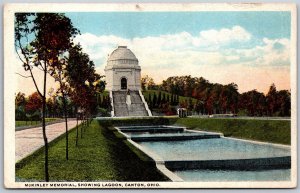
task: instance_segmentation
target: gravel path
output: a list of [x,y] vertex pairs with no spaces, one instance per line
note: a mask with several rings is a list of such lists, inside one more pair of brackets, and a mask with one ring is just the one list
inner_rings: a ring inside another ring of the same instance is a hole
[[[42,132],[42,127],[35,127],[37,128],[33,128],[24,130],[16,131],[15,134],[15,158],[16,162],[24,158],[32,153],[44,145],[43,137]],[[59,136],[65,133],[65,121],[60,123],[53,124],[46,126],[46,130],[48,141],[49,142],[50,142]],[[76,125],[76,120],[73,119],[68,121],[68,129],[73,129]]]

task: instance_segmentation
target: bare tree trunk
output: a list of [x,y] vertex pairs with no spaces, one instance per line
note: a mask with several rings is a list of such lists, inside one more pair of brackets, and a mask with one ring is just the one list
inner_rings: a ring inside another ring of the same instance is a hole
[[77,123],[76,128],[76,146],[78,146],[78,115],[76,118]]
[[83,117],[81,117],[81,139],[83,137],[82,134],[84,124]]
[[43,92],[42,101],[42,122],[43,138],[45,147],[44,152],[45,159],[44,163],[45,181],[48,182],[49,182],[49,178],[48,163],[48,141],[46,133],[46,124],[45,120],[46,110],[46,77],[47,73],[46,69],[46,65],[45,63],[44,78]]
[[68,160],[68,117],[67,119],[68,114],[66,104],[65,94],[63,93],[62,92],[63,97],[63,101],[64,115],[65,121],[66,137],[66,160]]

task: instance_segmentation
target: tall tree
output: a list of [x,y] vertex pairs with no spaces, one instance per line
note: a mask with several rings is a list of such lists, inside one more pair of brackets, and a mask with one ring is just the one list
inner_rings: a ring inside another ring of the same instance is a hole
[[153,105],[152,100],[152,96],[150,92],[149,91],[148,97],[148,101],[149,107],[152,111]]
[[[77,108],[82,110],[86,117],[97,112],[97,95],[105,89],[105,83],[100,79],[103,77],[96,73],[95,69],[95,65],[89,58],[87,54],[82,52],[82,49],[80,45],[74,45],[69,51],[69,56],[67,57],[67,61],[68,65],[66,65],[66,76],[71,88],[70,96],[75,105],[76,104]],[[105,101],[108,103],[110,101]],[[77,143],[78,138],[76,138]]]
[[157,106],[160,107],[161,105],[162,99],[162,95],[161,91],[160,91],[157,98]]
[[15,119],[18,120],[25,120],[26,118],[26,113],[25,108],[26,102],[26,98],[24,93],[18,92],[16,96],[15,97]]
[[273,83],[270,87],[268,92],[266,96],[266,99],[268,106],[269,115],[272,116],[273,116],[275,111],[276,111],[277,107],[276,100],[277,102],[277,92],[275,84]]
[[[43,136],[45,147],[45,160],[44,165],[45,177],[45,181],[49,181],[48,158],[48,141],[46,133],[46,125],[45,121],[46,109],[46,91],[47,75],[51,69],[58,65],[59,56],[72,46],[72,38],[79,32],[73,26],[70,19],[63,14],[57,13],[15,13],[15,44],[16,52],[22,62],[25,71],[29,72],[29,76],[23,76],[31,78],[39,95],[42,99],[42,120]],[[37,68],[43,72],[43,76],[42,89],[38,88],[38,84],[32,68]]]
[[32,93],[32,94],[28,96],[28,100],[26,104],[26,110],[27,112],[31,112],[32,113],[36,111],[40,111],[42,107],[42,99],[40,95],[36,92]]
[[280,90],[279,92],[278,90],[277,97],[278,114],[280,116],[290,116],[291,102],[291,93],[287,90]]
[[141,84],[142,90],[149,90],[154,89],[156,85],[155,84],[153,78],[152,78],[147,75],[145,77],[144,75],[141,79]]
[[155,92],[154,91],[152,102],[152,107],[155,108],[156,108],[157,101],[157,97]]
[[21,106],[25,105],[26,101],[25,94],[20,92],[18,92],[15,98],[15,106],[18,107],[16,106]]
[[174,105],[174,94],[172,92],[171,97],[170,105]]
[[59,83],[59,87],[56,93],[61,95],[63,110],[63,111],[65,122],[65,128],[66,146],[66,152],[65,150],[66,156],[66,160],[70,159],[69,158],[68,143],[69,145],[68,136],[68,117],[67,100],[67,96],[70,89],[68,81],[67,83],[66,73],[64,73],[66,70],[66,65],[67,65],[64,58],[60,59],[62,60],[57,61],[57,65],[56,65],[51,69],[53,70],[51,73],[55,80],[56,81]]

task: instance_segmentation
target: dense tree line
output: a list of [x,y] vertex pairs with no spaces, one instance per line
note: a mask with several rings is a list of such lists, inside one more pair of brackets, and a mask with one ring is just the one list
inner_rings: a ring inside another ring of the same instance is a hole
[[252,116],[290,116],[291,102],[291,93],[287,90],[283,90],[277,91],[274,84],[271,85],[269,91],[265,94],[256,90],[245,92],[240,94],[238,91],[238,86],[234,83],[224,85],[216,83],[211,83],[202,77],[180,76],[173,76],[175,77],[170,77],[165,80],[159,85],[153,85],[152,79],[148,77],[144,80],[144,85],[149,85],[146,80],[150,80],[151,88],[171,93],[171,95],[177,95],[191,98],[175,103],[171,96],[168,100],[161,94],[150,96],[146,98],[151,109],[162,108],[163,103],[169,110],[171,106],[183,107],[198,114],[224,114],[229,113]]
[[157,95],[156,92],[150,93],[149,92],[145,98],[151,111],[158,111],[167,115],[171,115],[176,114],[176,109],[173,107],[179,105],[179,96],[174,94],[170,94],[163,92],[159,91]]
[[[30,121],[30,120],[34,121],[38,121],[41,120],[42,112],[41,114],[42,106],[42,98],[37,94],[39,93],[35,92],[27,96],[24,93],[18,92],[15,97],[15,120],[26,121],[24,120]],[[46,113],[45,113],[47,118],[62,118],[64,115],[64,111],[62,97],[57,95],[48,96],[50,97],[46,99]],[[68,117],[76,117],[77,113],[77,110],[75,105],[68,96],[66,99],[66,101]]]
[[239,109],[245,113],[246,114],[252,116],[290,116],[291,112],[290,113],[291,105],[291,93],[287,90],[283,90],[277,91],[275,86],[276,85],[272,84],[267,94],[265,95],[255,90],[250,91],[243,93],[239,95]]

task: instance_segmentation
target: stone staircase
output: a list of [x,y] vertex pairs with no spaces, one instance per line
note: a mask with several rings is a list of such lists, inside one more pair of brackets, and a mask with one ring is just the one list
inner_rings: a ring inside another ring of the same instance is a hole
[[131,105],[127,105],[126,102],[127,91],[112,91],[113,99],[114,114],[116,117],[131,116],[148,116],[148,113],[142,100],[140,96],[138,91],[130,91],[131,103]]

